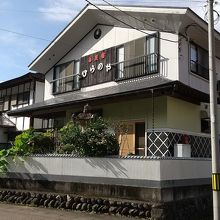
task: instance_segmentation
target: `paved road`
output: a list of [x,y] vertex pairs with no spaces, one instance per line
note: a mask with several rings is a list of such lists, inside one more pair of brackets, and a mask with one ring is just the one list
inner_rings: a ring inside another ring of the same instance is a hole
[[131,220],[131,218],[122,217],[118,217],[105,215],[99,215],[73,211],[58,210],[54,209],[42,208],[37,208],[22,206],[10,205],[4,204],[0,204],[0,220],[74,220],[102,220],[100,219],[109,220]]

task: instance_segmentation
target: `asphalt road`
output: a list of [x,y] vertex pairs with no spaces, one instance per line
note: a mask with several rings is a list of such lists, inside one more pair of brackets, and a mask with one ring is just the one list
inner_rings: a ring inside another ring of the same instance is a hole
[[4,204],[0,204],[0,220],[74,220],[102,220],[100,219],[109,220],[131,220],[131,218],[121,217],[116,216],[100,215],[86,213],[82,212],[70,211],[51,209],[45,208],[37,208],[24,206],[20,206]]

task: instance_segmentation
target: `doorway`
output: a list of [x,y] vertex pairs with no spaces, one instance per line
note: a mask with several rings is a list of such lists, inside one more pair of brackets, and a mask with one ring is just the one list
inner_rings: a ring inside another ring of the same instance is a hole
[[143,122],[137,122],[139,123],[135,123],[135,155],[137,155],[144,156],[145,154],[145,123]]

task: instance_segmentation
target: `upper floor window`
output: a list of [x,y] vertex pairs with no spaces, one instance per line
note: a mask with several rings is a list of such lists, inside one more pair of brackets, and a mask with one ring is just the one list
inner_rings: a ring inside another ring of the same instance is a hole
[[10,110],[19,105],[29,104],[30,95],[30,91],[34,89],[34,83],[32,82],[28,82],[19,85],[0,90],[0,112],[2,111],[6,111]]
[[61,93],[70,91],[74,90],[79,89],[79,80],[80,64],[79,60],[71,62],[70,62],[59,65],[55,67],[54,72],[54,80],[52,81],[53,93]]
[[29,92],[25,92],[20,94],[19,94],[17,98],[17,105],[29,104],[27,103],[29,103],[30,93]]
[[206,79],[209,79],[209,73],[208,68],[209,70],[208,63],[208,52],[204,49],[197,45],[193,43],[191,43],[190,46],[190,68],[191,72],[192,72]]
[[116,75],[116,79],[126,79],[145,75],[150,74],[157,73],[159,69],[158,65],[159,51],[158,43],[159,43],[158,39],[159,39],[157,34],[154,34],[147,37],[140,38],[136,40],[126,43],[116,49],[117,68]]

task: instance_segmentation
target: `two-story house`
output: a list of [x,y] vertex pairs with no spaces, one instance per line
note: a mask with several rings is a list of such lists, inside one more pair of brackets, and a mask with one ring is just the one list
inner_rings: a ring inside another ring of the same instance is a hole
[[18,109],[31,105],[35,103],[43,101],[44,95],[44,75],[39,73],[28,73],[22,76],[0,83],[0,147],[2,148],[7,147],[10,143],[10,141],[14,140],[14,137],[22,131],[29,129],[30,127],[41,128],[42,126],[42,120],[37,119],[33,119],[33,120],[29,117],[15,117],[7,115],[7,111]]
[[[45,88],[44,101],[22,108],[10,111],[8,115],[25,116],[44,119],[44,127],[60,127],[71,118],[72,114],[76,114],[82,111],[84,105],[89,104],[90,110],[117,124],[122,124],[119,134],[120,147],[120,155],[126,155],[130,153],[139,155],[160,156],[173,156],[175,143],[190,143],[192,148],[192,156],[199,157],[210,157],[210,142],[209,135],[205,134],[209,131],[209,122],[208,103],[209,99],[208,66],[208,44],[207,23],[203,20],[189,8],[124,6],[113,7],[105,5],[99,6],[87,5],[29,66],[30,70],[40,72],[45,75]],[[220,34],[216,31],[216,56],[217,72],[220,73]]]

